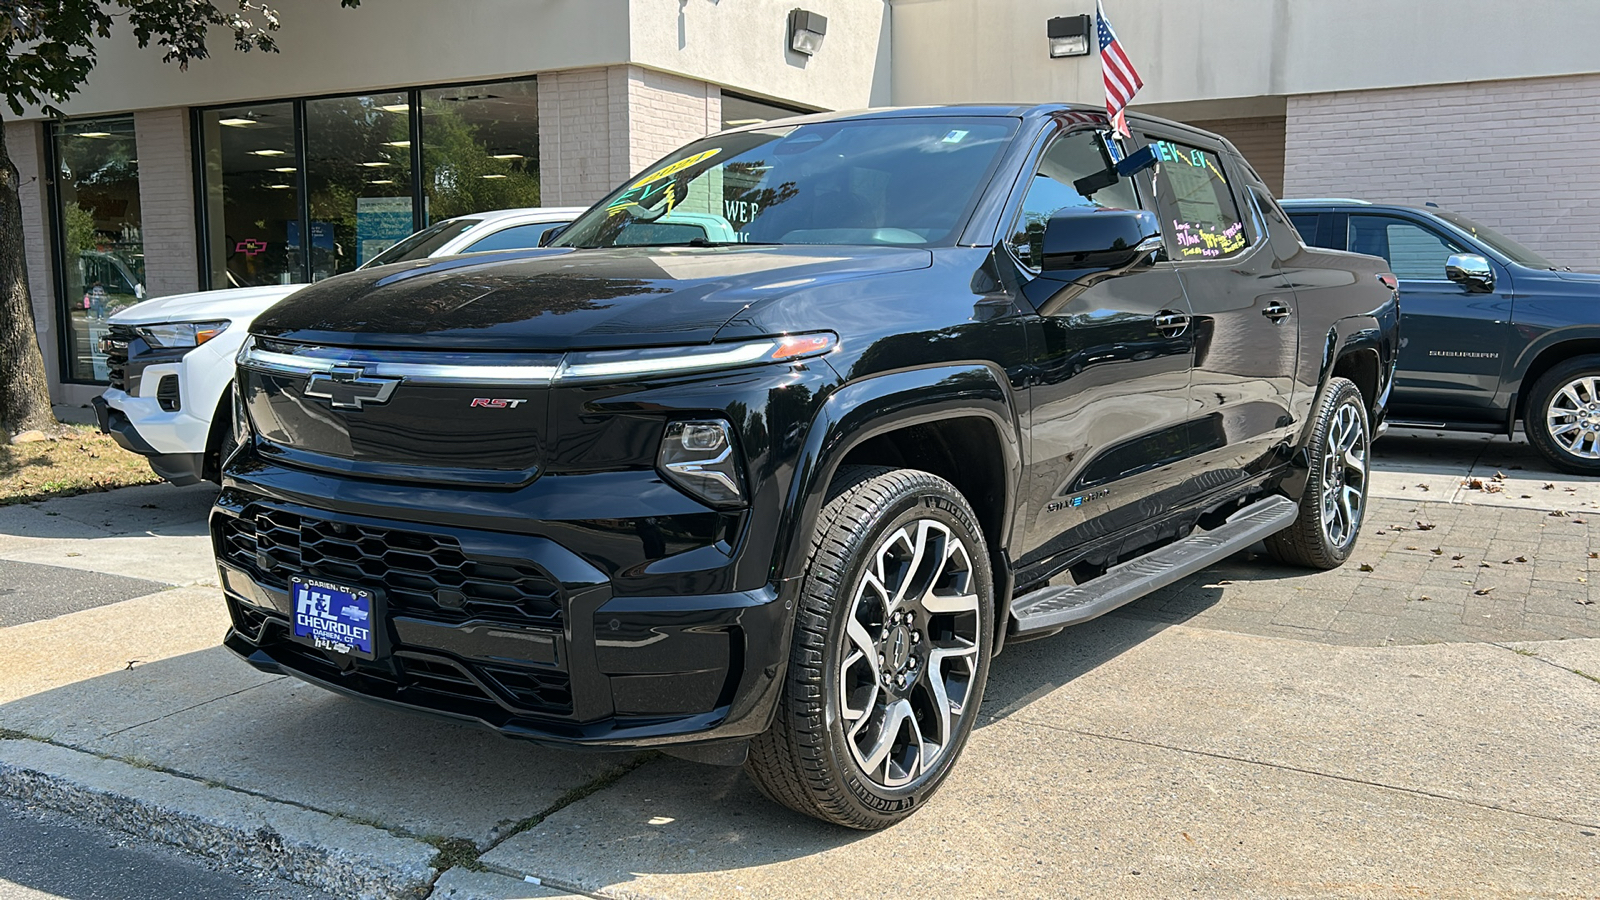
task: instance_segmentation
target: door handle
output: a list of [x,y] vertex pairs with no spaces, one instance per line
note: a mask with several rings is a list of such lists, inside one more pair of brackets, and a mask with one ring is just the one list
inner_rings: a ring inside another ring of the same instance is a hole
[[1271,320],[1276,324],[1287,318],[1291,313],[1290,308],[1282,302],[1277,300],[1273,300],[1263,309],[1262,314]]
[[1164,336],[1170,338],[1180,337],[1187,329],[1190,323],[1190,317],[1186,314],[1168,310],[1161,310],[1154,315],[1154,323],[1158,331]]

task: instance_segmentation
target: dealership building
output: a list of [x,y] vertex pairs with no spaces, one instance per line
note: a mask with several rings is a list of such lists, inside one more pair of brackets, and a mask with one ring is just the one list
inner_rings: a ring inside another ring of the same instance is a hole
[[[280,54],[233,53],[223,33],[213,35],[213,56],[182,71],[162,63],[160,49],[137,49],[126,26],[101,49],[92,80],[55,121],[34,110],[5,121],[5,141],[21,176],[25,240],[37,328],[56,402],[84,404],[101,390],[107,371],[96,346],[108,313],[141,297],[237,286],[307,282],[351,270],[409,232],[443,218],[502,207],[587,205],[674,147],[712,131],[810,111],[982,101],[1102,101],[1101,73],[1090,34],[1082,56],[1071,39],[1094,0],[369,0],[351,11],[332,0],[281,0]],[[1600,270],[1600,44],[1600,4],[1555,0],[1233,0],[1209,5],[1158,0],[1103,0],[1106,11],[1146,83],[1134,106],[1229,136],[1280,195],[1436,203],[1489,224],[1566,266]]]

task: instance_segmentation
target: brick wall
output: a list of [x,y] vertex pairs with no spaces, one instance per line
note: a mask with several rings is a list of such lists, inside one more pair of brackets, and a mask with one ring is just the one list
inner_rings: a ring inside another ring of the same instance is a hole
[[1268,117],[1236,118],[1191,122],[1192,126],[1222,135],[1234,144],[1275,194],[1281,195],[1284,185],[1286,120],[1281,116]]
[[546,206],[587,205],[596,201],[628,177],[685,142],[719,129],[721,117],[720,92],[714,85],[631,66],[543,73],[538,76],[540,131],[541,204]]
[[146,297],[157,297],[199,290],[197,244],[188,109],[174,108],[135,113],[135,133],[139,156],[139,184],[142,233],[146,267]]
[[63,402],[56,383],[59,373],[58,334],[56,325],[55,302],[45,211],[47,192],[43,177],[44,127],[38,122],[6,122],[4,135],[7,151],[19,174],[23,229],[30,295],[36,331],[38,335],[54,401]]
[[1379,201],[1419,203],[1430,201],[1468,216],[1530,246],[1559,265],[1600,270],[1600,75],[1590,75],[1294,96],[1287,100],[1285,192],[1290,197],[1349,197]]

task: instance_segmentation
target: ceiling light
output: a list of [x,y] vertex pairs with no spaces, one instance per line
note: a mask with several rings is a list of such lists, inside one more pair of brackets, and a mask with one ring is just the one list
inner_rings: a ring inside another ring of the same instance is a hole
[[496,153],[491,153],[490,157],[494,159],[502,160],[522,159],[526,157],[522,154],[514,152],[498,152]]
[[1047,21],[1047,34],[1049,41],[1050,58],[1062,58],[1088,55],[1090,51],[1090,15],[1079,15],[1067,17],[1053,17]]
[[256,120],[252,118],[234,117],[218,119],[218,124],[223,126],[238,127],[245,127],[257,124]]
[[375,168],[392,166],[392,163],[385,161],[367,161],[360,163],[361,166]]
[[407,140],[399,140],[395,141],[384,142],[386,146],[401,148],[409,148],[411,145],[411,141]]
[[112,133],[101,131],[95,131],[91,132],[81,132],[76,136],[87,138],[103,138],[110,137]]
[[789,48],[795,52],[809,56],[814,55],[819,48],[827,29],[827,20],[824,16],[802,9],[795,9],[790,12],[788,21],[789,33]]
[[294,185],[286,184],[276,183],[267,186],[269,189],[280,190],[294,189]]
[[274,149],[268,148],[248,151],[250,155],[254,155],[264,157],[276,157],[286,155],[287,151],[280,149]]
[[382,105],[377,108],[383,111],[393,113],[409,112],[410,107],[408,103],[395,104]]
[[501,179],[509,177],[504,174],[485,174],[479,177],[486,179]]
[[374,185],[387,185],[396,183],[394,179],[379,179],[367,181],[367,184]]
[[273,168],[268,170],[277,173],[294,173],[299,170],[295,167],[281,167]]

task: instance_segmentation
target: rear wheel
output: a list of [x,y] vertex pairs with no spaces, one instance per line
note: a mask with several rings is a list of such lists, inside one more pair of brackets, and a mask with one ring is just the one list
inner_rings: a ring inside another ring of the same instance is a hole
[[1600,356],[1591,355],[1574,358],[1559,364],[1541,376],[1530,392],[1524,418],[1524,429],[1532,446],[1556,468],[1569,473],[1584,475],[1600,474]]
[[1317,416],[1310,444],[1311,466],[1295,523],[1265,540],[1269,553],[1281,562],[1321,569],[1333,569],[1343,564],[1352,552],[1365,514],[1370,452],[1370,432],[1364,398],[1354,383],[1342,377],[1329,380],[1317,405]]
[[884,828],[910,815],[930,797],[951,770],[973,726],[987,674],[993,634],[992,578],[985,543],[969,504],[948,481],[923,471],[853,466],[841,472],[818,523],[800,603],[784,690],[772,729],[753,741],[746,769],[766,796],[795,810],[834,823],[860,829]]

